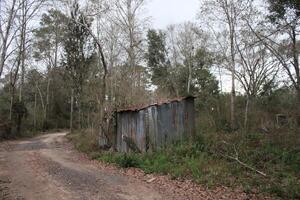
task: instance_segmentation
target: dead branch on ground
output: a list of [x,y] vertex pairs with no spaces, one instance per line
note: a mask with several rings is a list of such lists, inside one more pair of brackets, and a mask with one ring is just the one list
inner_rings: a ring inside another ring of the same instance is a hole
[[[235,152],[235,156],[228,155],[224,155],[220,154],[221,156],[231,160],[235,161],[244,167],[261,175],[265,177],[267,176],[267,174],[263,172],[258,170],[244,162],[239,159],[239,154],[234,144],[233,147]],[[223,141],[224,144],[229,145],[227,142]]]

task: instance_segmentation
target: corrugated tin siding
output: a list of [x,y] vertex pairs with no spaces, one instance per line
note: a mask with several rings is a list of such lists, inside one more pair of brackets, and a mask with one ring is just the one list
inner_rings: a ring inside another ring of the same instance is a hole
[[131,152],[122,138],[122,135],[126,136],[132,139],[140,150],[143,152],[153,151],[155,149],[163,148],[168,145],[181,140],[187,137],[189,138],[193,136],[195,132],[195,122],[194,97],[189,97],[178,101],[174,101],[158,105],[152,105],[141,110],[127,111],[122,111],[117,113],[117,136],[116,147],[119,152]]

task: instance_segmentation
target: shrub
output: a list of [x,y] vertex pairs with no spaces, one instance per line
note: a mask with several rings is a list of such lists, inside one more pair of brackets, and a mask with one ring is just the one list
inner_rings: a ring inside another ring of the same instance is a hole
[[138,167],[140,166],[140,160],[138,156],[139,155],[131,154],[122,154],[116,157],[116,161],[114,161],[118,164],[117,165],[123,168]]
[[11,124],[5,121],[0,119],[0,140],[3,139],[9,139],[11,136]]

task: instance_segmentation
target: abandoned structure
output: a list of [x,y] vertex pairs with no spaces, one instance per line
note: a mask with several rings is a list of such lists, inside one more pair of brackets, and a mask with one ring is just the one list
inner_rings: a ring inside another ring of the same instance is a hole
[[153,104],[121,110],[117,112],[116,127],[117,134],[116,135],[116,149],[120,152],[130,152],[134,151],[141,152],[147,152],[162,148],[177,141],[183,140],[185,138],[192,138],[195,133],[195,118],[194,97],[184,97]]

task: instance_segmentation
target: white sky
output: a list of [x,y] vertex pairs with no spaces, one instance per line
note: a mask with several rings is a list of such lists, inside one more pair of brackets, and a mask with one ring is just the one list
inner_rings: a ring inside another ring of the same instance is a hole
[[187,21],[193,21],[196,19],[196,15],[198,11],[200,8],[200,0],[149,0],[147,7],[148,13],[146,13],[153,17],[152,18],[152,24],[154,28],[162,29],[167,27],[166,26],[170,24],[181,23]]

